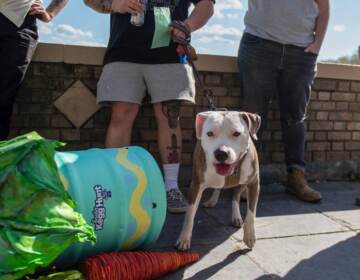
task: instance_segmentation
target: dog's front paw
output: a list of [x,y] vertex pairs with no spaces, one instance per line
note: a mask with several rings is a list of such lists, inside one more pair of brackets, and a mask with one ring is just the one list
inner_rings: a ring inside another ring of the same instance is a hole
[[255,230],[251,227],[246,225],[246,222],[244,225],[244,236],[243,240],[245,244],[246,244],[248,248],[252,249],[254,247],[256,240],[255,234]]
[[250,215],[247,215],[244,225],[244,236],[243,240],[246,245],[251,249],[254,247],[256,241],[254,223],[254,218],[251,212]]
[[233,200],[232,205],[232,225],[237,228],[241,228],[243,224],[243,222],[240,211],[238,202],[235,200]]
[[243,221],[241,217],[239,217],[233,216],[232,219],[232,223],[233,227],[240,228],[242,227],[243,223]]
[[220,190],[214,190],[211,196],[207,201],[203,203],[203,206],[207,208],[211,208],[215,207],[219,199],[220,194]]
[[180,236],[176,243],[176,245],[175,245],[177,249],[181,251],[185,251],[190,249],[191,241],[191,237],[186,237],[188,236],[184,237]]
[[203,203],[202,205],[206,208],[212,208],[216,206],[217,202],[217,200],[209,199],[209,200]]

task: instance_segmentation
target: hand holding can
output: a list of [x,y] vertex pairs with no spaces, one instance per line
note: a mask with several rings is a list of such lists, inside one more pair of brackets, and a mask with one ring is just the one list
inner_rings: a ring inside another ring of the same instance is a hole
[[139,27],[143,25],[145,21],[145,16],[146,10],[147,0],[138,0],[142,5],[143,3],[144,8],[143,12],[139,12],[131,15],[130,21],[132,25],[137,26]]
[[138,0],[112,0],[111,7],[111,11],[114,13],[119,13],[123,14],[127,13],[134,14],[140,12],[142,12],[144,9],[142,2],[141,2]]

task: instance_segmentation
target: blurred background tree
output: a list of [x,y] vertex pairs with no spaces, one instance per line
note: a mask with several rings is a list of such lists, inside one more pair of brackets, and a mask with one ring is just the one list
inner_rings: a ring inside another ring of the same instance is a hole
[[357,52],[355,51],[352,55],[342,56],[336,59],[332,60],[331,59],[327,60],[323,60],[322,62],[329,63],[349,64],[355,64],[360,65],[360,46]]

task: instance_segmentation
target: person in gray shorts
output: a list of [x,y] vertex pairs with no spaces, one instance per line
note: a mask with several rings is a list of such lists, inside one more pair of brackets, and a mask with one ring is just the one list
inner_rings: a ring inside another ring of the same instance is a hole
[[[178,45],[170,39],[170,32],[177,37],[185,37],[184,33],[178,29],[169,28],[168,23],[175,20],[182,22],[190,32],[194,31],[202,27],[213,14],[213,0],[148,0],[146,5],[142,5],[143,1],[133,0],[84,0],[85,4],[99,12],[111,14],[111,23],[110,38],[104,60],[104,68],[98,84],[97,98],[99,103],[110,103],[112,107],[111,120],[107,131],[106,142],[106,147],[116,148],[130,145],[133,125],[146,92],[150,95],[158,127],[158,144],[163,167],[169,212],[186,212],[187,203],[178,186],[178,179],[181,151],[181,130],[179,125],[180,101],[188,101],[194,103],[195,95],[195,83],[191,67],[180,59],[176,50]],[[145,11],[145,20],[143,25],[137,26],[131,23],[131,14],[141,13]],[[187,15],[191,2],[195,6],[190,16]],[[166,32],[159,33],[162,28]]]
[[305,130],[304,121],[306,117],[306,111],[316,70],[316,61],[326,32],[329,16],[329,0],[279,0],[275,1],[253,0],[248,0],[249,7],[245,17],[245,31],[240,44],[238,58],[242,88],[242,110],[258,113],[262,118],[262,124],[259,134],[259,140],[265,127],[268,107],[273,97],[277,96],[279,101],[280,115],[286,163],[288,172],[287,190],[301,200],[309,202],[320,202],[321,194],[310,187],[307,182],[305,175]]

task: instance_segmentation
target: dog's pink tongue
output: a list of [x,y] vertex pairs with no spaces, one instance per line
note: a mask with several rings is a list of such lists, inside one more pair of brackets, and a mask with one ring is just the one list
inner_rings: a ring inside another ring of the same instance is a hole
[[227,164],[215,164],[216,171],[219,175],[226,176],[230,174],[231,173],[231,169],[232,169],[231,165]]

